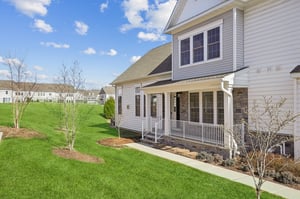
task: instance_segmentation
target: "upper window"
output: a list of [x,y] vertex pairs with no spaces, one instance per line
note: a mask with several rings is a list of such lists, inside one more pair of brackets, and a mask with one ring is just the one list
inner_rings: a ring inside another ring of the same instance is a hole
[[190,40],[188,37],[187,39],[181,40],[181,65],[191,64],[190,63]]
[[193,61],[194,63],[199,62],[204,60],[204,35],[205,34],[201,33],[200,34],[193,36]]
[[207,32],[207,38],[208,42],[207,45],[208,49],[207,50],[208,59],[211,59],[220,57],[220,27],[219,27],[212,29]]
[[179,37],[180,62],[180,66],[184,66],[199,63],[204,63],[208,61],[222,57],[221,53],[222,43],[222,26],[223,20],[219,20],[200,28],[187,34],[180,36]]

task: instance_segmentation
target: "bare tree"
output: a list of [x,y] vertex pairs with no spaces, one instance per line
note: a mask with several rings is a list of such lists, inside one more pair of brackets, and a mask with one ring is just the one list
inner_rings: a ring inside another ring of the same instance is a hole
[[290,111],[285,111],[284,106],[286,99],[283,98],[277,102],[273,102],[272,97],[264,97],[261,103],[256,102],[255,100],[248,114],[250,123],[244,122],[246,126],[247,132],[246,134],[247,138],[245,143],[244,139],[239,132],[233,130],[229,132],[231,132],[232,136],[237,144],[238,150],[240,151],[246,162],[253,179],[256,189],[256,198],[259,199],[261,194],[261,188],[265,180],[264,178],[267,167],[277,158],[274,156],[270,156],[270,152],[272,152],[280,145],[288,141],[292,141],[292,135],[282,134],[281,131],[290,124],[293,123],[298,116]]
[[31,101],[34,94],[34,92],[33,92],[36,88],[37,87],[36,83],[37,81],[35,77],[34,81],[29,82],[31,75],[26,69],[26,66],[23,59],[20,59],[8,57],[4,59],[4,63],[7,67],[8,66],[11,92],[12,104],[13,121],[15,129],[16,127],[18,130],[20,126],[20,122],[26,109]]
[[62,115],[63,129],[65,136],[67,144],[67,148],[70,150],[74,150],[74,146],[76,137],[78,118],[78,106],[77,102],[79,98],[80,94],[79,95],[79,90],[83,88],[84,80],[82,77],[82,72],[79,67],[79,62],[74,60],[73,66],[69,68],[67,66],[63,65],[60,75],[59,80],[60,78],[59,90],[60,88],[60,100],[62,103]]
[[115,124],[118,132],[118,136],[120,140],[121,136],[121,130],[122,116],[123,115],[119,114],[118,117],[117,117],[115,122],[117,123]]

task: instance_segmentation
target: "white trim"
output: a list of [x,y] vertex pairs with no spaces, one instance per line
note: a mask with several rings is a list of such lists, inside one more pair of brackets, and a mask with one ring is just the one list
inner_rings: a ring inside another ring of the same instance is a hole
[[237,8],[233,8],[233,70],[234,72],[237,68]]
[[[185,34],[180,35],[177,39],[178,41],[178,55],[179,63],[178,61],[179,68],[182,68],[194,66],[208,63],[221,60],[223,59],[223,19],[221,19],[201,27]],[[216,58],[210,59],[208,59],[207,53],[208,47],[208,43],[207,41],[208,37],[207,32],[212,29],[216,28],[219,27],[220,29],[220,56]],[[204,49],[203,47],[204,54],[203,61],[195,62],[194,64],[193,59],[193,36],[203,33]],[[190,45],[190,62],[189,64],[181,65],[181,41],[187,39],[189,39]]]
[[223,24],[223,19],[219,19],[219,20],[213,22],[201,27],[187,33],[183,34],[179,36],[178,35],[178,40],[182,40],[187,38],[190,37],[191,37],[200,33],[217,27]]
[[215,89],[213,92],[213,124],[217,124],[218,123],[217,114],[217,92]]

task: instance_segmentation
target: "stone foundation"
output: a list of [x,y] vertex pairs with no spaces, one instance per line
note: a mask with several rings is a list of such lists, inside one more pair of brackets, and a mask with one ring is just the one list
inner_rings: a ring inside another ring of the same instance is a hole
[[222,155],[224,160],[229,158],[229,149],[222,147],[215,146],[203,143],[196,142],[194,141],[188,140],[172,137],[165,136],[160,142],[161,143],[167,145],[183,148],[198,152],[205,151],[209,153]]

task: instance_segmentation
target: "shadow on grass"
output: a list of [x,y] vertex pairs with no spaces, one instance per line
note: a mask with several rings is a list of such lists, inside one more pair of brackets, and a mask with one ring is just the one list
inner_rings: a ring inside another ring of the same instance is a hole
[[[98,124],[91,125],[88,127],[98,128],[100,129],[96,132],[99,133],[100,133],[112,136],[118,136],[117,128],[115,127],[110,126],[110,124],[108,123],[102,123]],[[134,140],[135,141],[139,141],[141,137],[141,134],[137,132],[131,131],[127,129],[121,129],[121,137],[124,138],[129,138]]]

